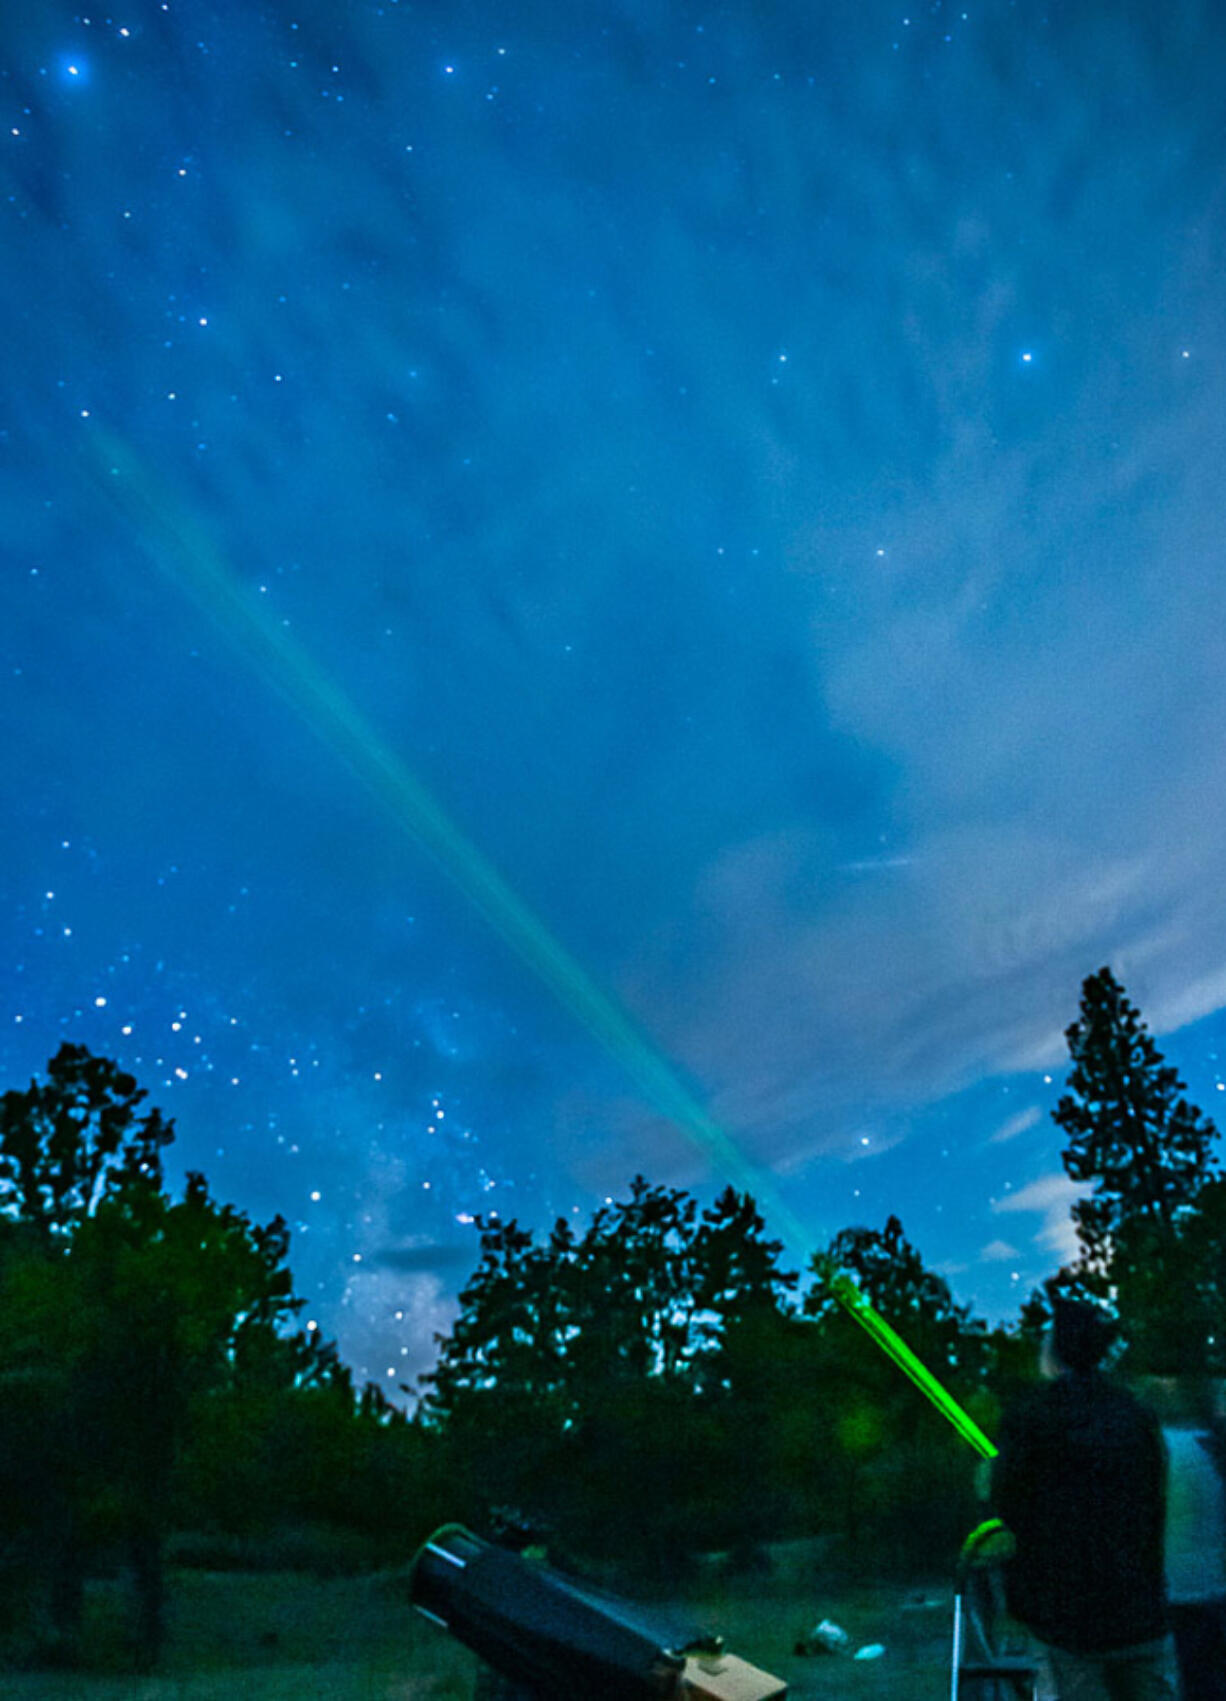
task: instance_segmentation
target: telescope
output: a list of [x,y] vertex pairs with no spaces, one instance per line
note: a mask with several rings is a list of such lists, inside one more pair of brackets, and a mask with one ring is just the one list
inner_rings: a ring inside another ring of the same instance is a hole
[[416,1611],[450,1632],[513,1687],[512,1693],[537,1701],[761,1701],[780,1701],[787,1693],[786,1683],[726,1652],[719,1637],[663,1637],[651,1627],[650,1616],[614,1596],[563,1577],[544,1564],[483,1541],[461,1525],[451,1523],[434,1532],[413,1559],[408,1590]]

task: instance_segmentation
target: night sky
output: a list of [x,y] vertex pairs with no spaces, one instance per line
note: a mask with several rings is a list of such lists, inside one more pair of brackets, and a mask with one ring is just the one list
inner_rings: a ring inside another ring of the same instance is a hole
[[843,1227],[894,1213],[962,1300],[1002,1318],[1065,1256],[1070,1195],[1051,1118],[1082,977],[1110,962],[1207,1113],[1217,1114],[1226,1026],[1226,541],[1226,13],[1218,4],[904,0],[525,0],[520,5],[141,0],[108,15],[45,1],[7,9],[0,75],[0,705],[5,815],[0,877],[0,1086],[23,1086],[67,1037],[122,1061],[178,1125],[170,1173],[203,1168],[216,1195],[293,1226],[291,1261],[310,1318],[389,1391],[426,1367],[475,1252],[474,1212],[585,1219],[639,1170],[710,1200],[727,1171],[596,1032],[595,987],[630,1017],[642,1055],[683,1086],[809,1232],[792,1264]]

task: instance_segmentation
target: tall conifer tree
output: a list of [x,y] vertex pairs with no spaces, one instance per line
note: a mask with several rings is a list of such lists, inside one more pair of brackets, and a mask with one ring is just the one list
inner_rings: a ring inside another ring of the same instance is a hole
[[1065,1032],[1073,1067],[1052,1118],[1068,1137],[1062,1160],[1072,1180],[1094,1182],[1093,1194],[1073,1207],[1086,1264],[1101,1272],[1118,1265],[1125,1251],[1160,1255],[1176,1243],[1180,1226],[1215,1173],[1216,1127],[1184,1097],[1185,1086],[1176,1069],[1165,1062],[1139,1015],[1108,966],[1084,980],[1079,1018]]

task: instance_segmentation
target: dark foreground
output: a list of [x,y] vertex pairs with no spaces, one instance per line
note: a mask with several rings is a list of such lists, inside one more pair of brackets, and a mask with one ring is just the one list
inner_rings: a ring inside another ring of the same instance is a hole
[[[143,1678],[125,1672],[123,1601],[114,1584],[91,1588],[89,1638],[91,1674],[0,1672],[0,1690],[8,1701],[249,1701],[468,1701],[476,1666],[466,1651],[407,1607],[402,1581],[385,1575],[324,1581],[297,1574],[181,1571],[171,1576],[170,1636],[158,1675]],[[784,1582],[712,1583],[697,1604],[698,1619],[723,1633],[733,1651],[789,1681],[793,1697],[827,1701],[943,1701],[948,1694],[951,1600],[948,1586],[814,1589]],[[883,1642],[887,1652],[878,1660],[861,1662],[838,1656],[797,1658],[793,1643],[823,1617],[845,1627],[855,1644]]]

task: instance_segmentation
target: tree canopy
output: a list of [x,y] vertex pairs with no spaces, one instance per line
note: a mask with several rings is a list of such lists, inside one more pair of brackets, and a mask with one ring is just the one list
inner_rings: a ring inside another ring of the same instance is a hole
[[435,1417],[453,1413],[470,1396],[497,1389],[500,1400],[524,1399],[552,1408],[565,1428],[620,1385],[652,1378],[698,1387],[718,1375],[729,1331],[753,1311],[773,1308],[797,1279],[778,1267],[783,1243],[770,1240],[753,1200],[728,1187],[701,1216],[696,1201],[682,1190],[649,1184],[640,1174],[632,1181],[628,1199],[598,1208],[582,1235],[560,1218],[543,1241],[514,1221],[479,1217],[480,1262],[460,1296],[460,1315],[449,1334],[439,1337],[439,1362],[425,1378],[427,1408]]
[[292,1383],[319,1350],[284,1333],[301,1302],[293,1297],[287,1226],[279,1217],[263,1227],[210,1195],[203,1175],[189,1174],[183,1198],[174,1202],[163,1187],[162,1155],[174,1128],[157,1110],[140,1111],[146,1095],[117,1064],[66,1044],[49,1063],[46,1078],[0,1099],[0,1383],[22,1396],[0,1404],[0,1499],[37,1556],[49,1556],[51,1597],[60,1637],[70,1644],[79,1629],[86,1549],[103,1512],[131,1549],[140,1591],[141,1642],[151,1656],[161,1636],[161,1545],[173,1497],[175,1471],[202,1399],[267,1378]]
[[1077,1264],[1053,1278],[1053,1289],[1084,1290],[1114,1302],[1128,1343],[1133,1368],[1167,1372],[1210,1368],[1220,1357],[1221,1320],[1226,1291],[1226,1192],[1216,1158],[1217,1129],[1185,1096],[1186,1084],[1159,1051],[1140,1015],[1108,966],[1083,981],[1078,1019],[1065,1031],[1072,1067],[1052,1118],[1067,1136],[1062,1162],[1072,1180],[1092,1183],[1090,1196],[1075,1203],[1072,1214],[1081,1250]]
[[[844,1229],[813,1257],[803,1290],[751,1196],[726,1186],[705,1208],[685,1190],[634,1177],[624,1197],[541,1232],[496,1216],[478,1218],[475,1265],[411,1419],[372,1384],[358,1393],[332,1342],[299,1327],[285,1220],[257,1223],[190,1172],[179,1197],[166,1188],[162,1162],[175,1130],[118,1064],[65,1044],[30,1087],[0,1096],[0,1612],[6,1552],[38,1572],[62,1641],[76,1635],[88,1556],[107,1543],[124,1545],[137,1579],[141,1644],[152,1653],[161,1633],[163,1539],[171,1525],[246,1534],[292,1518],[362,1531],[384,1553],[448,1517],[482,1523],[514,1508],[584,1555],[672,1573],[681,1555],[720,1546],[740,1551],[785,1535],[828,1533],[843,1556],[925,1561],[939,1542],[952,1557],[973,1513],[973,1456],[838,1302],[835,1272],[851,1278],[879,1314],[990,1433],[999,1402],[1034,1372],[1034,1339],[1045,1309],[1036,1295],[1013,1326],[988,1331],[908,1238],[900,1215]],[[1048,1284],[1055,1291],[1094,1292],[1115,1304],[1136,1370],[1218,1370],[1226,1360],[1226,1179],[1216,1164],[1216,1129],[1194,1104],[1108,968],[1085,980],[1078,1019],[1067,1029],[1071,1071],[1052,1117],[1065,1136],[1065,1170],[1091,1191],[1073,1210],[1081,1256]]]
[[1187,1085],[1162,1057],[1139,1014],[1107,966],[1083,982],[1079,1017],[1065,1032],[1072,1065],[1066,1088],[1051,1116],[1067,1137],[1062,1162],[1072,1180],[1094,1182],[1092,1196],[1075,1207],[1074,1217],[1088,1264],[1102,1267],[1111,1260],[1113,1242],[1124,1229],[1149,1231],[1164,1246],[1174,1241],[1181,1216],[1191,1210],[1216,1169],[1214,1125],[1183,1096]]
[[174,1139],[173,1125],[156,1108],[139,1117],[137,1108],[147,1096],[132,1077],[108,1059],[95,1056],[84,1047],[65,1043],[48,1064],[46,1082],[32,1082],[26,1091],[10,1090],[0,1097],[0,1216],[21,1223],[43,1240],[67,1238],[106,1198],[123,1195],[139,1182],[158,1189],[162,1184],[162,1152]]

